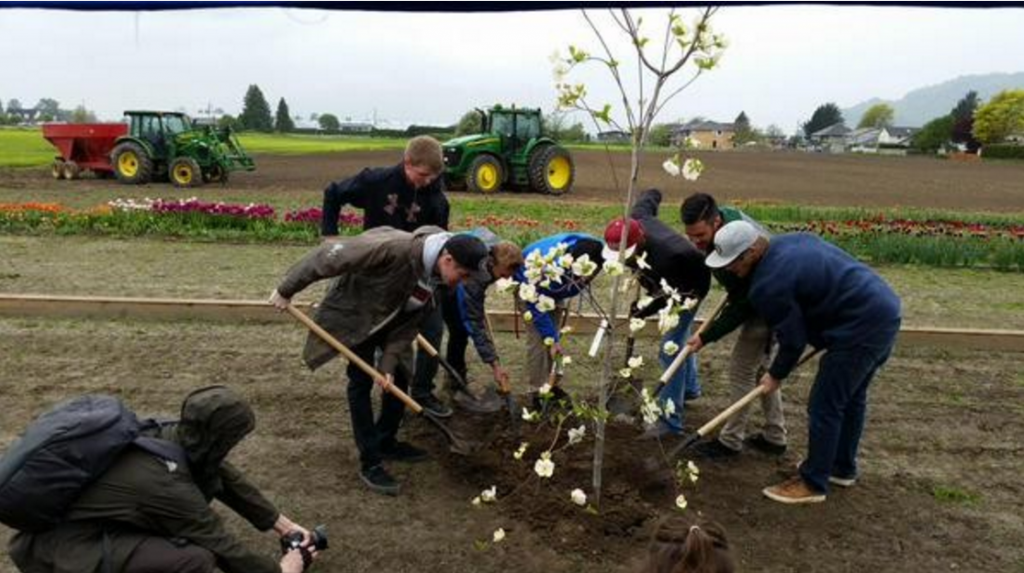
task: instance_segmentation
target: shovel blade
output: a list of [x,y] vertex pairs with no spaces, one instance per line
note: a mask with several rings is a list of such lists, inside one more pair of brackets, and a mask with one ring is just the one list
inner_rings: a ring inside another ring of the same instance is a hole
[[473,455],[483,447],[483,443],[463,438],[457,435],[442,421],[428,411],[424,410],[420,414],[443,434],[449,445],[449,450],[453,453],[460,455],[467,456]]
[[462,408],[470,412],[487,414],[497,412],[502,409],[503,405],[501,401],[497,395],[493,393],[489,395],[486,392],[480,395],[475,395],[468,390],[457,390],[453,395],[453,401]]

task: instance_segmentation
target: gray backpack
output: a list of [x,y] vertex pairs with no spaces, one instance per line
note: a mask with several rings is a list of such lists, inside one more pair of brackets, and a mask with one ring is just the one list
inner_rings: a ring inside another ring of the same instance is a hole
[[87,395],[62,402],[38,417],[0,458],[0,522],[17,530],[36,532],[48,529],[59,523],[67,511],[86,487],[102,475],[124,449],[133,444],[165,459],[186,463],[185,453],[176,443],[139,436],[144,428],[157,426],[155,421],[142,422],[116,397],[101,395]]

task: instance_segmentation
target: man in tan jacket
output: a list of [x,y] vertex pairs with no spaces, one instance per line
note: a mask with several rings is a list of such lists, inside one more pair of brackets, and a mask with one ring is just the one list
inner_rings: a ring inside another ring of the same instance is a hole
[[[406,391],[412,375],[412,345],[423,319],[435,309],[434,291],[441,283],[453,287],[473,274],[486,277],[489,264],[488,249],[478,238],[465,234],[454,235],[428,225],[411,233],[386,227],[370,229],[361,235],[323,244],[291,268],[269,300],[279,308],[285,308],[293,296],[314,282],[331,277],[333,281],[314,318],[321,326],[368,363],[373,364],[376,352],[381,352],[377,368],[392,383]],[[389,394],[383,396],[380,416],[375,421],[371,398],[374,379],[351,363],[346,371],[349,380],[347,392],[354,434],[361,461],[360,477],[373,491],[396,496],[400,487],[383,466],[383,461],[421,462],[427,458],[427,452],[395,438],[404,413],[404,404]],[[302,358],[314,370],[334,358],[336,352],[316,335],[309,334]]]

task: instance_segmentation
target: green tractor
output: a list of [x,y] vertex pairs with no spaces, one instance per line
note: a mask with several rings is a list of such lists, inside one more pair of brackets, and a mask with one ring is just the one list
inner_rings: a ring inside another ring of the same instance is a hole
[[247,155],[236,137],[229,128],[219,129],[213,126],[195,126],[186,114],[174,112],[146,111],[125,111],[129,126],[128,134],[118,138],[109,156],[116,178],[124,184],[145,184],[165,173],[172,184],[178,187],[197,187],[209,182],[226,183],[230,172],[240,170],[255,171],[254,159]]
[[474,192],[491,193],[498,191],[503,185],[555,195],[564,194],[571,189],[575,175],[574,163],[569,151],[542,133],[542,115],[539,109],[504,108],[499,105],[487,111],[480,110],[482,133],[464,136],[447,141],[443,144],[446,181],[450,187],[467,189]]

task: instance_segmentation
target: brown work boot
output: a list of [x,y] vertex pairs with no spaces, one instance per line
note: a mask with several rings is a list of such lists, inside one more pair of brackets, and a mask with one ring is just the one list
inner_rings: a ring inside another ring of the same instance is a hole
[[826,495],[816,491],[806,484],[800,475],[791,478],[779,484],[765,488],[762,493],[767,497],[778,502],[788,504],[801,504],[820,503],[826,501]]

